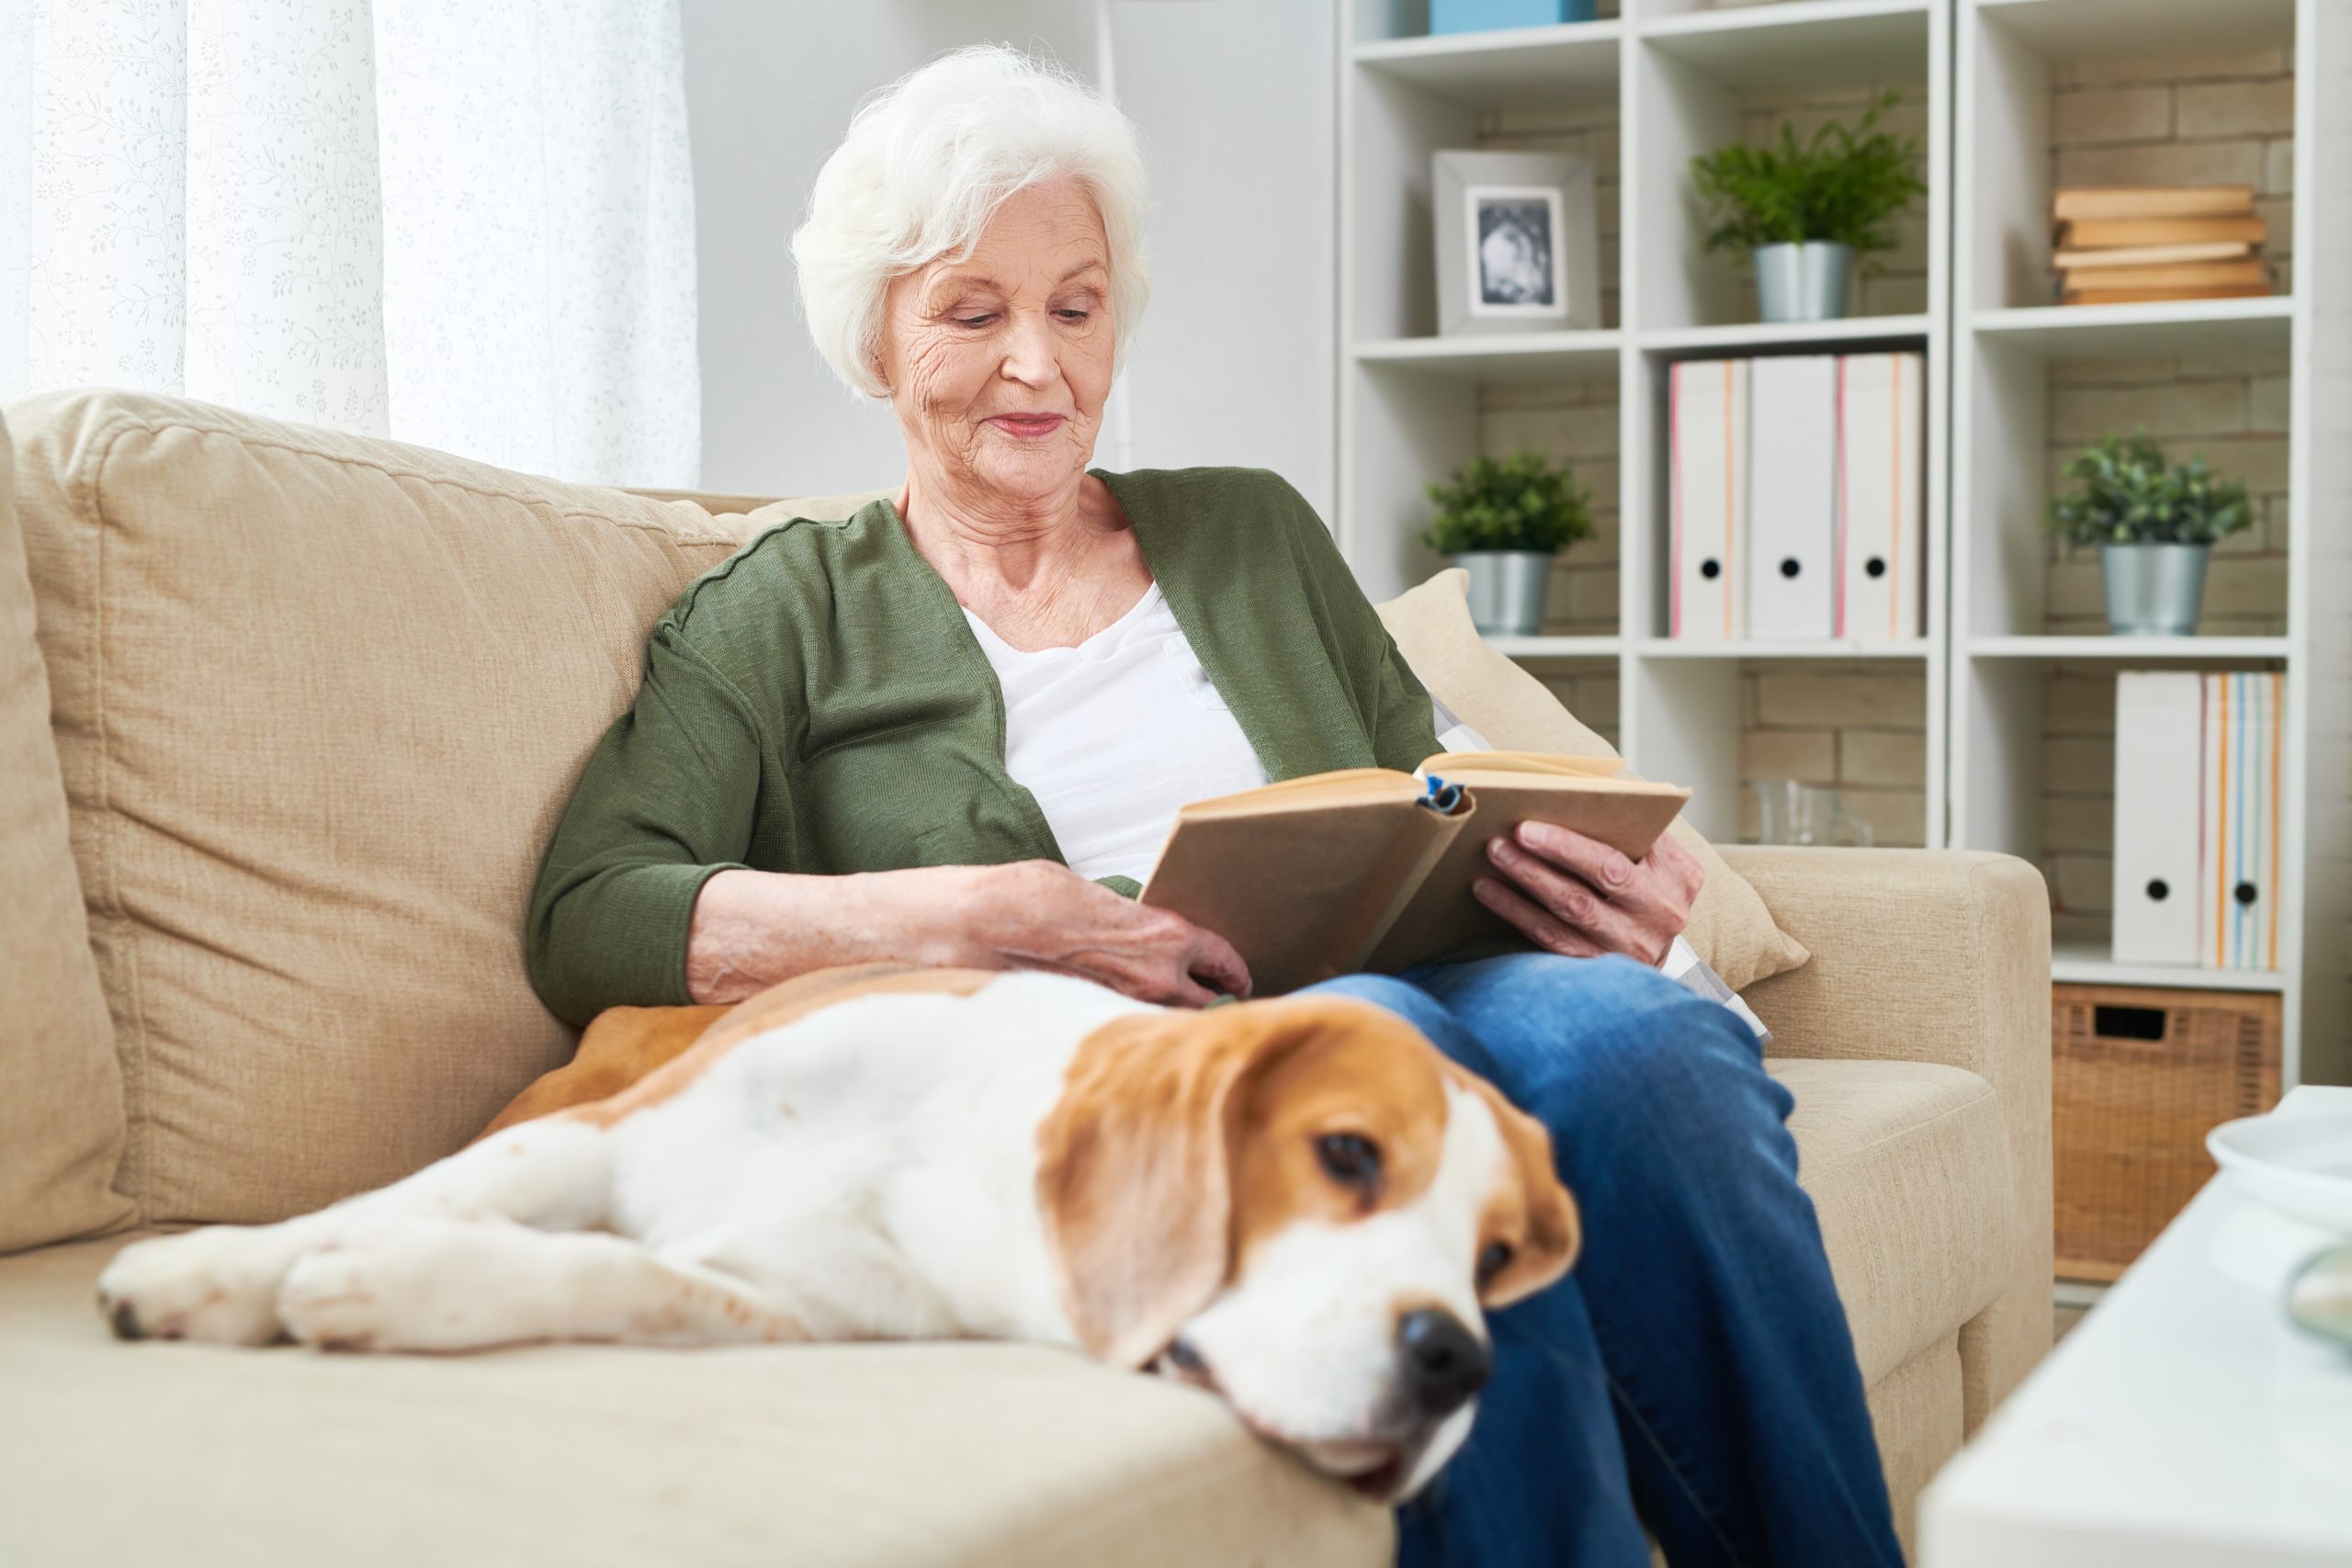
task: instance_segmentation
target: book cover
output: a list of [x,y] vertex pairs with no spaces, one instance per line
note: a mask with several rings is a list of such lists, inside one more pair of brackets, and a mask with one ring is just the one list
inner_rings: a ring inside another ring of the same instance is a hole
[[1689,791],[1623,775],[1618,761],[1507,752],[1437,753],[1416,774],[1370,768],[1316,774],[1182,807],[1139,897],[1144,904],[1174,910],[1232,942],[1249,966],[1257,995],[1278,995],[1336,975],[1366,969],[1393,972],[1475,941],[1516,934],[1469,891],[1476,878],[1493,874],[1484,846],[1526,819],[1565,824],[1640,859],[1680,810]]
[[2267,222],[2256,213],[2224,217],[2089,219],[2076,220],[2062,225],[2062,239],[2066,245],[2087,248],[2155,246],[2233,241],[2259,246],[2267,238]]
[[2151,266],[2080,266],[2070,269],[2064,275],[2067,288],[2087,291],[2103,289],[2251,286],[2267,287],[2268,275],[2264,261],[2249,259],[2225,262],[2199,262]]
[[2053,215],[2059,220],[2107,219],[2153,219],[2242,216],[2252,211],[2253,186],[2245,185],[2201,186],[2082,187],[2060,189],[2053,198]]

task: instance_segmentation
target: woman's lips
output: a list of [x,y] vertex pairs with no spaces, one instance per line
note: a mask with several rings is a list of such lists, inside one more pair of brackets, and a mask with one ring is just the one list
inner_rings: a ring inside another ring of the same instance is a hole
[[984,422],[1018,439],[1038,439],[1052,434],[1065,422],[1065,416],[1056,413],[1008,414],[990,417]]

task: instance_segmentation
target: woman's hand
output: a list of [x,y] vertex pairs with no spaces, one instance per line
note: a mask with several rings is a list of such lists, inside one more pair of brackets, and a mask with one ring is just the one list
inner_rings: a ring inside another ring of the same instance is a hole
[[1247,998],[1252,987],[1245,964],[1229,942],[1170,911],[1140,905],[1052,861],[1037,860],[996,866],[954,868],[970,881],[960,900],[956,956],[946,961],[973,967],[1044,969],[1095,981],[1137,999],[1159,1004],[1200,1008],[1224,993]]
[[1500,878],[1480,878],[1473,885],[1476,897],[1544,951],[1578,957],[1622,953],[1653,967],[1662,962],[1685,925],[1705,874],[1694,856],[1671,836],[1661,835],[1643,861],[1635,862],[1605,844],[1567,828],[1522,820],[1512,838],[1490,840],[1488,859],[1502,874]]

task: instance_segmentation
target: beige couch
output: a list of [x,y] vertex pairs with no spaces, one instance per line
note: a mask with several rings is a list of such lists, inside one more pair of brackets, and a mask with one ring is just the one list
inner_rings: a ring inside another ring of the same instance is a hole
[[[1038,1348],[996,1346],[832,1347],[673,1353],[566,1346],[455,1359],[378,1359],[110,1341],[91,1304],[95,1273],[134,1226],[275,1217],[391,1178],[458,1145],[571,1043],[524,983],[515,923],[541,846],[587,749],[634,693],[645,629],[682,586],[793,502],[741,513],[514,475],[439,455],[147,397],[86,393],[10,407],[0,459],[0,1562],[190,1562],[1380,1563],[1390,1549],[1387,1517],[1261,1448],[1204,1395]],[[1724,852],[1812,961],[1749,989],[1798,1104],[1792,1124],[1852,1324],[1899,1511],[2048,1343],[2047,919],[2040,878],[2021,863],[1981,854],[1731,850]],[[1465,658],[1444,695],[1511,739],[1565,721],[1555,705]]]

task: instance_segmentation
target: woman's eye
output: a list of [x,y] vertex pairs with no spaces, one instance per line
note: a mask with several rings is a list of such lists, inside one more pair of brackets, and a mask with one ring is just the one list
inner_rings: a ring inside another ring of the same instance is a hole
[[1516,1252],[1509,1243],[1496,1242],[1484,1248],[1478,1258],[1476,1268],[1476,1280],[1481,1289],[1489,1285],[1513,1260]]
[[1063,320],[1072,322],[1082,322],[1089,319],[1091,312],[1081,310],[1070,309],[1057,312]]
[[993,319],[992,315],[987,314],[957,318],[957,324],[969,328],[978,328],[987,326]]
[[1368,1191],[1377,1184],[1382,1167],[1379,1148],[1366,1137],[1353,1134],[1333,1134],[1318,1136],[1316,1145],[1317,1157],[1324,1172],[1340,1185]]

